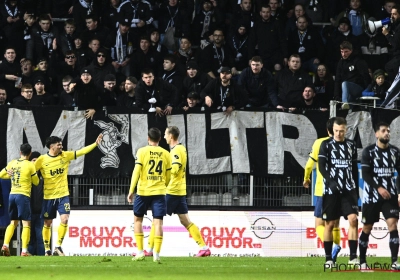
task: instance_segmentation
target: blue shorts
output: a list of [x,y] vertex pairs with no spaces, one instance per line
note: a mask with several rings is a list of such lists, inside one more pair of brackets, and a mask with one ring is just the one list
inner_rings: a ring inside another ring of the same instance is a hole
[[27,196],[22,194],[10,194],[9,197],[9,215],[11,220],[18,220],[31,221],[31,212],[30,201],[30,197]]
[[187,214],[188,212],[188,208],[186,198],[186,196],[181,196],[171,195],[167,194],[166,196],[167,210],[167,214],[171,216],[173,213],[178,214]]
[[66,214],[70,214],[70,203],[69,196],[63,196],[65,197],[54,199],[44,199],[43,201],[41,217],[42,218],[49,220],[55,219],[57,215],[57,210],[60,215]]
[[142,217],[147,214],[147,209],[151,208],[153,215],[153,217],[159,218],[163,219],[161,218],[166,215],[166,204],[165,195],[145,196],[136,195],[134,202],[133,208],[134,214],[137,217]]
[[316,200],[314,212],[314,216],[317,218],[322,218],[323,215],[322,214],[323,199],[322,196],[316,196]]

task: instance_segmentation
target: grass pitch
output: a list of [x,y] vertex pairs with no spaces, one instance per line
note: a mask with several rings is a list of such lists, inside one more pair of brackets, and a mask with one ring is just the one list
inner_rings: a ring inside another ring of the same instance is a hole
[[[369,273],[361,273],[360,271],[324,272],[324,258],[246,258],[242,257],[228,258],[209,257],[205,258],[181,257],[161,257],[162,264],[153,263],[152,258],[148,258],[144,261],[138,262],[131,261],[131,257],[39,257],[17,257],[0,257],[0,271],[1,279],[24,279],[33,280],[38,279],[42,280],[47,279],[87,279],[106,280],[115,279],[119,280],[126,279],[191,279],[244,279],[307,279],[317,280],[328,279],[338,279],[342,280],[349,279],[372,279],[377,280],[400,279],[400,273],[376,271]],[[368,258],[368,263],[377,262],[381,263],[388,262],[389,258],[372,258]],[[342,257],[338,259],[338,263],[347,263],[348,258]]]

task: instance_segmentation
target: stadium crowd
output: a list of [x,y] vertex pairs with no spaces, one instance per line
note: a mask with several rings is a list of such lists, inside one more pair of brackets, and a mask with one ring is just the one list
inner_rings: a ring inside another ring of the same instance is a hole
[[[95,112],[106,106],[137,107],[159,115],[170,114],[174,108],[189,109],[205,106],[218,109],[228,114],[237,108],[256,108],[284,110],[292,112],[301,109],[328,110],[330,100],[338,100],[342,109],[348,109],[363,96],[374,96],[383,100],[398,71],[400,64],[400,16],[396,0],[323,0],[109,0],[0,0],[0,50],[5,54],[0,66],[0,103],[21,106],[39,106],[46,105],[75,106],[86,110],[85,118],[93,118]],[[375,31],[368,29],[369,23],[389,17],[392,23]]]

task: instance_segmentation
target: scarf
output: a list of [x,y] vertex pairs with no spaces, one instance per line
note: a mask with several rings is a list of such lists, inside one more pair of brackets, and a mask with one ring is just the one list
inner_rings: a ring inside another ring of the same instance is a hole
[[186,52],[181,49],[178,50],[179,54],[184,57],[186,58],[190,58],[192,55],[192,50],[191,48]]
[[115,47],[116,49],[116,53],[117,61],[120,65],[123,62],[126,55],[126,54],[123,47],[123,43],[122,36],[119,29],[117,31],[116,43]]
[[83,8],[84,7],[86,9],[88,9],[87,14],[88,15],[92,13],[93,11],[93,3],[92,1],[89,3],[84,0],[79,0],[79,2]]
[[202,38],[204,34],[209,31],[209,28],[211,20],[211,16],[213,13],[213,11],[209,11],[207,12],[203,11],[203,12],[205,16],[203,24],[203,27],[201,35]]
[[174,27],[174,19],[176,16],[179,10],[178,6],[177,8],[176,6],[176,10],[173,16],[172,14],[172,10],[171,12],[170,6],[167,6],[168,11],[170,16],[170,19],[165,30],[166,33],[169,27]]
[[12,18],[16,17],[19,11],[17,6],[15,6],[15,9],[13,14],[12,12],[6,3],[4,5],[7,12],[9,16],[14,17]]

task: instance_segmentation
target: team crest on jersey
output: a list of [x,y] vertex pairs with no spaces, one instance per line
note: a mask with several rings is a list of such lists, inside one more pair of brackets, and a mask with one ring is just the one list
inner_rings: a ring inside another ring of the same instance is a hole
[[49,215],[46,211],[44,214],[44,217],[48,217]]
[[327,217],[326,213],[323,213],[323,219],[326,219]]
[[65,163],[62,158],[60,161],[60,164],[64,164]]
[[178,155],[174,155],[175,158],[178,159],[179,159],[179,156]]

